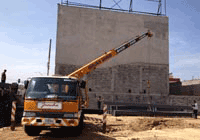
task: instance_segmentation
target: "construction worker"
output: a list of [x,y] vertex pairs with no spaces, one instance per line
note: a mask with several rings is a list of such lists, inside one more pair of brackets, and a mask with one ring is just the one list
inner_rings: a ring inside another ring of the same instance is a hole
[[197,119],[198,109],[198,105],[196,101],[197,100],[194,100],[194,104],[192,105],[193,111],[193,113],[195,117],[195,119]]
[[99,110],[101,110],[101,106],[103,99],[103,97],[102,99],[100,95],[97,99],[97,105]]
[[1,76],[1,82],[4,83],[6,82],[6,71],[8,70],[5,69]]

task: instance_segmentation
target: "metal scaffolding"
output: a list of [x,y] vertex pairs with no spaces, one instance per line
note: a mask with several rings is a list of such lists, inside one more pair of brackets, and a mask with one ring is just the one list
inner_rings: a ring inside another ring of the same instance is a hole
[[[133,10],[133,0],[128,1],[129,7],[128,9],[123,9],[121,5],[120,7],[120,3],[124,0],[112,0],[114,4],[110,7],[106,7],[102,6],[102,4],[103,0],[99,0],[99,5],[92,5],[80,3],[74,2],[67,1],[69,0],[63,2],[63,0],[61,0],[61,4],[64,5],[70,6],[85,7],[93,8],[98,9],[102,9],[115,11],[119,11],[132,13],[145,14],[161,16],[166,16],[166,0],[148,0],[146,1],[158,2],[158,7],[157,12],[153,13],[149,12],[137,11]],[[162,9],[163,5],[165,10],[164,14],[163,15]],[[116,7],[118,8],[115,8]]]

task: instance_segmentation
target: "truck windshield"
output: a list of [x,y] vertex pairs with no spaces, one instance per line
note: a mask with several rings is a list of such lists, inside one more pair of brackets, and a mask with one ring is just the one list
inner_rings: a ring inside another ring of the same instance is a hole
[[56,97],[68,100],[69,99],[76,99],[77,95],[76,89],[77,87],[77,81],[75,80],[60,78],[32,78],[32,79],[29,84],[26,94],[26,98],[49,98]]

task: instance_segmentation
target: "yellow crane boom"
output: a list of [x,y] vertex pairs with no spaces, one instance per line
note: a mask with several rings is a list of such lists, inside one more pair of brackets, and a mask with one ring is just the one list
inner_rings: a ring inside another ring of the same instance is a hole
[[111,50],[102,55],[94,60],[83,66],[77,70],[68,75],[69,76],[71,76],[76,77],[80,79],[81,78],[86,74],[87,74],[95,69],[96,69],[96,67],[108,60],[115,56],[121,52],[128,48],[134,44],[147,36],[150,37],[152,37],[152,33],[149,31],[145,33],[140,36],[137,37],[137,38],[130,40],[127,42],[123,44],[119,47]]

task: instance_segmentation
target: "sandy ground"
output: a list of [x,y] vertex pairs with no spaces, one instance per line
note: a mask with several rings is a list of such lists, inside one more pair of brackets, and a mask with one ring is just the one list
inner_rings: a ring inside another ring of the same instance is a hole
[[[155,117],[146,117],[132,116],[128,117],[126,116],[120,117],[116,117],[108,115],[107,120],[107,127],[106,134],[102,133],[102,124],[96,122],[85,120],[84,128],[82,132],[83,133],[78,136],[72,134],[77,132],[76,131],[58,132],[54,133],[50,131],[42,131],[39,136],[33,137],[28,136],[24,131],[22,126],[18,126],[15,131],[11,131],[9,127],[5,128],[0,128],[0,140],[81,140],[79,139],[88,140],[145,140],[200,140],[200,119],[186,118],[177,118]],[[102,115],[86,115],[90,117],[102,118]],[[63,132],[67,135],[62,136]]]

